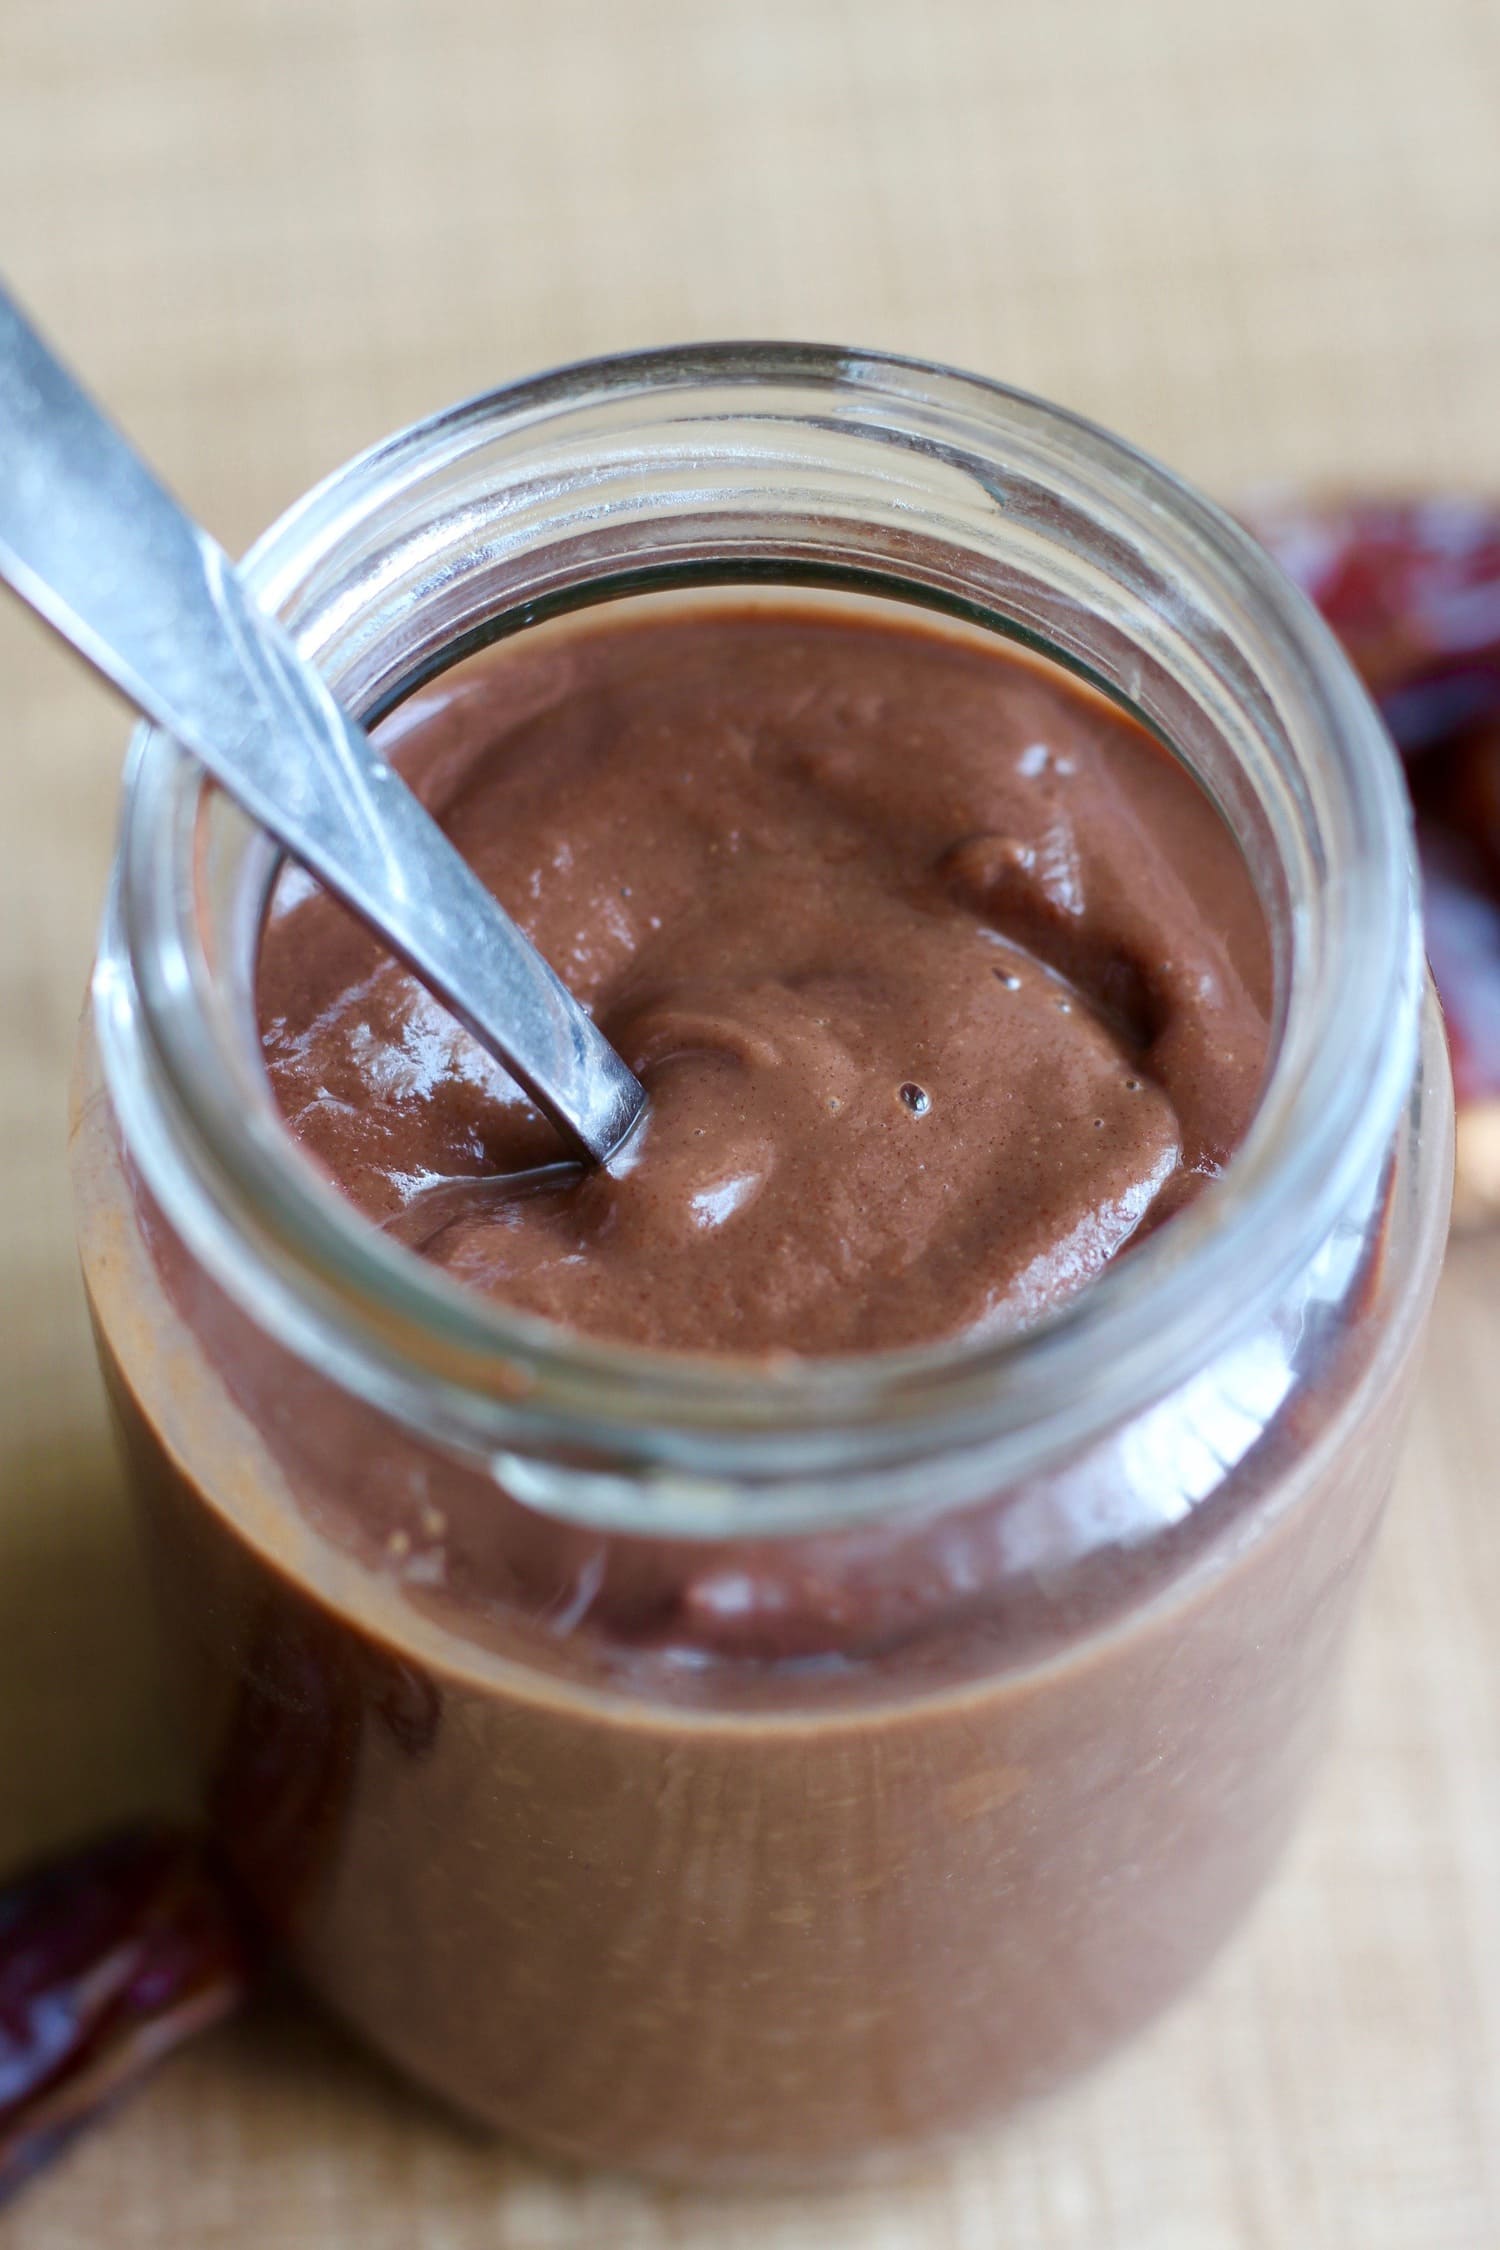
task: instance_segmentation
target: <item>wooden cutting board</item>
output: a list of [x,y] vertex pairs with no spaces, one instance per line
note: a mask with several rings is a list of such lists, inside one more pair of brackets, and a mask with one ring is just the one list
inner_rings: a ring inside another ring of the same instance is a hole
[[[900,348],[1008,376],[1114,424],[1227,496],[1267,481],[1500,486],[1500,20],[1491,0],[1265,0],[1253,11],[1182,0],[762,0],[751,10],[724,0],[215,0],[12,0],[0,9],[0,242],[11,279],[232,549],[339,458],[424,409],[560,356],[706,334],[810,335]],[[6,2250],[999,2250],[1487,2250],[1500,2231],[1500,1242],[1454,1252],[1396,1506],[1354,1647],[1336,1746],[1313,1812],[1268,1902],[1209,1983],[1128,2058],[955,2160],[844,2196],[708,2200],[556,2175],[466,2135],[285,1995],[180,2061],[0,2216]],[[0,609],[5,794],[0,819],[0,1318],[0,1865],[179,1791],[73,1269],[60,1128],[71,1033],[107,863],[124,722],[26,620]]]

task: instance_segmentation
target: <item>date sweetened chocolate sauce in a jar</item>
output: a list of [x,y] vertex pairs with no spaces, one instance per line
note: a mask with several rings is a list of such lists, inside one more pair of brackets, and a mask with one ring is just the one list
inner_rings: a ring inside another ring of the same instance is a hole
[[[148,913],[106,933],[74,1141],[85,1266],[210,1815],[241,1883],[313,1987],[392,2058],[473,2114],[569,2156],[702,2179],[794,2177],[965,2129],[1068,2076],[1153,2014],[1202,1966],[1265,1878],[1302,1794],[1359,1565],[1378,1515],[1441,1234],[1446,1175],[1441,1050],[1424,1034],[1400,788],[1358,689],[1246,540],[1136,458],[1029,401],[931,372],[787,351],[557,379],[550,484],[530,392],[372,456],[260,558],[307,637],[483,879],[588,1007],[649,1092],[646,1125],[606,1171],[579,1167],[517,1090],[360,926],[205,797],[173,816],[199,877],[161,895],[234,1003],[212,1026],[213,1074],[167,1036],[136,1053]],[[881,583],[1008,569],[1010,606],[1115,696],[989,629],[881,598],[766,589],[642,595],[534,624],[516,553],[587,587],[705,534],[692,509],[740,476],[743,507],[713,537],[881,551]],[[856,505],[846,479],[891,432],[908,494],[895,531],[876,475]],[[995,510],[1003,458],[1019,513],[1044,438],[1046,489],[1024,538]],[[675,467],[639,524],[639,455],[655,445]],[[981,429],[992,457],[964,515],[953,481]],[[444,664],[506,608],[526,629]],[[773,493],[764,462],[778,414],[794,432]],[[1358,1005],[1372,977],[1387,999],[1384,1043]],[[570,475],[595,527],[576,553]]]

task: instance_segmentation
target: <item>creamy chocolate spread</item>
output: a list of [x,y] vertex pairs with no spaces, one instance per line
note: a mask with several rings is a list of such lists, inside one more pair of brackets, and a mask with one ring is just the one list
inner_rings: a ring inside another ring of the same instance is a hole
[[1027,1324],[1070,1295],[1221,1167],[1247,1123],[1266,1055],[1268,975],[1264,921],[1235,842],[1187,773],[1123,711],[1003,646],[915,625],[781,609],[612,621],[507,647],[407,708],[387,730],[394,754],[485,882],[589,1006],[650,1093],[646,1129],[608,1172],[542,1168],[561,1153],[518,1090],[343,910],[295,876],[283,885],[263,941],[258,1000],[275,1093],[296,1134],[363,1209],[471,1287],[590,1332],[666,1349],[857,1352]]
[[[210,1813],[239,1878],[312,1985],[391,2057],[474,2114],[574,2157],[703,2178],[781,2178],[964,2126],[1077,2070],[1151,2015],[1204,1963],[1265,1877],[1303,1787],[1359,1565],[1382,1501],[1438,1234],[1416,1272],[1355,1256],[1244,1369],[1187,1389],[1040,1476],[955,1505],[940,1449],[923,1508],[808,1537],[686,1540],[597,1532],[536,1505],[523,1460],[462,1461],[279,1345],[213,1283],[131,1179],[99,1102],[84,1103],[75,1158],[85,1265]],[[259,994],[269,1072],[290,1127],[360,1208],[471,1286],[592,1333],[694,1352],[827,1354],[948,1339],[1036,1320],[1177,1209],[1229,1156],[1253,1106],[1267,1048],[1268,944],[1246,869],[1212,806],[1142,728],[1084,688],[979,636],[783,603],[601,616],[510,643],[399,710],[384,738],[476,866],[645,1077],[653,1102],[646,1133],[609,1175],[545,1170],[562,1152],[517,1092],[355,925],[295,875],[282,880],[265,932]]]

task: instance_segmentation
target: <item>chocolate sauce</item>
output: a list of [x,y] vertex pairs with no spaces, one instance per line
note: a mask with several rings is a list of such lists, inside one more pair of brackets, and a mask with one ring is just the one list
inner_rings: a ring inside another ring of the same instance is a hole
[[1268,972],[1264,921],[1238,848],[1190,776],[1128,715],[999,642],[794,608],[594,622],[531,647],[523,637],[407,707],[388,730],[393,753],[486,883],[593,1011],[651,1096],[646,1129],[607,1173],[543,1168],[562,1154],[516,1088],[343,910],[296,875],[282,887],[264,938],[258,995],[269,1070],[291,1128],[362,1209],[470,1287],[591,1333],[670,1350],[853,1353],[1029,1324],[1068,1297],[1222,1166],[1247,1124],[1266,1057]]

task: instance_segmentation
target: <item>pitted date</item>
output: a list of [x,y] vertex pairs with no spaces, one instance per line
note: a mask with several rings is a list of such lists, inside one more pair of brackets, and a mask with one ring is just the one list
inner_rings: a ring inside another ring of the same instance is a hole
[[156,1825],[123,1830],[0,1885],[0,2199],[101,2109],[125,2092],[172,2050],[236,2008],[246,1986],[248,1955],[238,1920],[204,1843],[193,1833]]
[[1413,799],[1423,874],[1428,953],[1447,1023],[1459,1107],[1456,1217],[1465,1220],[1500,1215],[1500,502],[1438,497],[1421,500],[1275,505],[1250,512],[1251,527],[1322,610],[1368,684],[1403,756]]
[[[1377,697],[1390,705],[1402,751],[1418,750],[1431,727],[1444,734],[1500,697],[1500,505],[1467,498],[1438,497],[1407,501],[1366,500],[1330,504],[1280,503],[1250,512],[1251,527],[1319,606]],[[1452,691],[1430,698],[1430,715],[1403,705],[1403,690],[1420,685]]]

